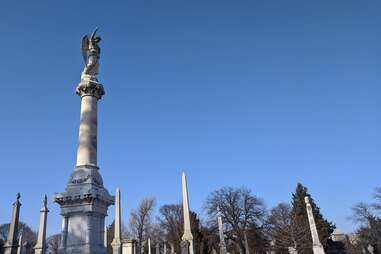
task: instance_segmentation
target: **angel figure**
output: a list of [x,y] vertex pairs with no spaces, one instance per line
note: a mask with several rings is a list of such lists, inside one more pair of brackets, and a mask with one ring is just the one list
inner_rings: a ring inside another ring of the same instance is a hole
[[98,28],[96,28],[94,32],[90,36],[86,35],[82,38],[81,45],[82,52],[85,64],[84,71],[83,69],[82,75],[96,76],[98,73],[99,66],[100,48],[97,44],[101,41],[100,37],[96,35]]

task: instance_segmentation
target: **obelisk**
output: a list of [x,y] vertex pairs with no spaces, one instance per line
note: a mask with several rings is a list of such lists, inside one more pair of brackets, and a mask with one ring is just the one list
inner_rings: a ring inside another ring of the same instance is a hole
[[310,204],[308,196],[306,196],[305,199],[306,207],[309,223],[312,239],[313,246],[313,250],[314,254],[325,254],[324,249],[321,243],[320,242],[317,229],[316,226],[311,204]]
[[[182,174],[182,187],[183,207],[183,212],[184,228],[184,232],[182,237],[182,241],[185,241],[189,243],[189,254],[194,254],[193,245],[193,236],[191,230],[190,216],[189,205],[189,200],[186,177],[184,171]],[[187,246],[184,243],[183,246]]]
[[98,43],[102,39],[96,35],[96,29],[91,35],[87,35],[82,38],[82,53],[84,58],[85,66],[81,76],[81,80],[76,89],[76,93],[81,99],[81,106],[79,136],[76,166],[72,172],[66,187],[65,192],[55,194],[54,201],[60,205],[62,218],[61,245],[59,249],[59,254],[70,254],[74,253],[89,254],[106,254],[106,249],[104,245],[104,236],[103,231],[105,218],[109,206],[114,203],[114,199],[104,187],[97,163],[97,103],[105,93],[103,87],[99,82],[97,78],[99,64],[100,50]]
[[122,248],[121,229],[121,211],[120,200],[121,196],[119,188],[116,190],[115,203],[115,210],[114,229],[114,236],[113,240],[111,244],[113,250],[113,254],[121,254],[122,252]]
[[40,210],[40,220],[38,234],[37,238],[37,242],[34,248],[35,250],[35,254],[45,254],[47,246],[46,245],[46,234],[47,218],[47,214],[49,211],[47,205],[47,196],[45,195],[42,208]]
[[150,238],[148,238],[148,254],[151,254],[151,245]]
[[219,207],[217,207],[217,213],[218,227],[219,231],[220,245],[220,254],[226,254],[227,251],[226,246],[224,234],[223,230],[223,226],[221,212]]
[[11,223],[10,224],[8,233],[7,240],[4,245],[4,254],[16,254],[18,249],[18,240],[17,236],[18,232],[19,218],[20,208],[21,204],[19,200],[20,198],[20,193],[17,193],[16,197],[16,201],[13,203],[13,207]]

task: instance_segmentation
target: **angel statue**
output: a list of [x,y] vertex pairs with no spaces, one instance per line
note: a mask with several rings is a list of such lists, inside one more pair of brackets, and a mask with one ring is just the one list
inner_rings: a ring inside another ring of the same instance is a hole
[[98,44],[101,40],[100,36],[95,35],[98,29],[97,27],[93,33],[92,33],[90,37],[88,36],[90,35],[85,35],[82,39],[81,43],[81,47],[85,65],[84,69],[82,73],[82,77],[86,77],[86,75],[89,79],[89,76],[94,78],[98,73],[99,66],[100,48]]

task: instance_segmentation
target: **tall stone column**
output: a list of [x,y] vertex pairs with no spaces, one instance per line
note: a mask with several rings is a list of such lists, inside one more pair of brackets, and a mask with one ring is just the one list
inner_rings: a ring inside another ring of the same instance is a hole
[[163,254],[167,254],[167,246],[165,240],[163,243]]
[[45,254],[47,246],[46,245],[46,232],[47,218],[47,214],[49,211],[47,205],[47,196],[45,195],[43,202],[43,206],[40,210],[40,217],[39,228],[38,233],[37,242],[34,248],[35,250],[35,254]]
[[115,211],[114,230],[114,238],[111,244],[113,250],[113,254],[121,254],[122,252],[122,248],[121,229],[121,213],[120,198],[121,196],[119,188],[116,190],[115,203]]
[[313,246],[313,250],[314,254],[325,254],[324,249],[321,243],[320,242],[317,229],[316,226],[311,204],[310,204],[308,196],[306,196],[305,199],[306,207],[309,223],[312,238]]
[[[186,177],[184,171],[182,174],[182,188],[183,204],[183,208],[184,228],[184,232],[182,237],[182,241],[187,241],[189,244],[189,254],[194,254],[193,243],[193,236],[191,230],[190,218],[189,205],[189,199],[187,187],[187,182]],[[187,245],[182,245],[185,246]]]
[[4,254],[16,254],[18,249],[18,238],[17,236],[18,232],[19,218],[20,208],[21,204],[19,200],[20,199],[20,195],[18,192],[16,196],[16,200],[13,204],[12,218],[11,221],[9,229],[8,234],[7,240],[4,246]]
[[105,93],[102,84],[97,80],[100,52],[98,44],[101,39],[96,34],[96,30],[90,35],[84,36],[82,40],[82,52],[85,62],[85,66],[81,76],[81,80],[76,89],[76,94],[80,97],[81,101],[79,135],[76,165],[71,174],[64,193],[56,193],[53,200],[60,205],[63,219],[62,236],[62,243],[59,250],[59,254],[69,254],[73,253],[90,254],[106,254],[106,249],[104,245],[104,238],[103,229],[105,218],[107,214],[108,207],[114,203],[114,199],[103,185],[103,181],[97,165],[97,118],[98,102]]
[[217,213],[218,219],[217,217],[218,223],[219,234],[220,242],[220,254],[225,254],[227,253],[225,239],[223,230],[223,226],[221,213],[219,207],[217,207]]

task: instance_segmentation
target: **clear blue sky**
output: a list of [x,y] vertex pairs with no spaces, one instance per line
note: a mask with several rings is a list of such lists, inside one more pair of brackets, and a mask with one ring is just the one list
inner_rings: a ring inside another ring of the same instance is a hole
[[[36,229],[42,195],[63,191],[75,161],[79,115],[79,98],[74,92],[83,67],[79,46],[81,36],[99,25],[102,38],[102,55],[99,79],[104,85],[106,93],[99,106],[99,164],[106,187],[112,192],[119,186],[123,196],[123,215],[125,219],[141,198],[154,195],[160,204],[181,201],[181,170],[187,170],[191,209],[200,212],[208,193],[223,186],[248,186],[271,207],[280,202],[289,202],[298,181],[307,186],[326,217],[347,232],[354,228],[346,218],[350,213],[350,206],[359,201],[369,201],[374,188],[381,185],[381,117],[381,71],[381,2],[341,0],[307,1],[303,0],[197,1],[155,1],[15,1],[1,4],[0,13],[0,76],[1,80],[0,123],[0,223],[8,222],[16,191],[22,194],[21,219]],[[60,232],[60,219],[58,205],[52,204],[50,197],[49,234]]]

